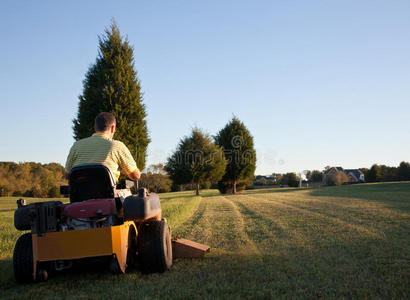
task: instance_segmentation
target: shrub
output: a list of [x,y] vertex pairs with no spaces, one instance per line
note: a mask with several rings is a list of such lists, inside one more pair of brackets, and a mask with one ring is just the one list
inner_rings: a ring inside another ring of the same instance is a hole
[[339,186],[349,181],[347,176],[344,172],[340,171],[336,172],[336,173],[329,176],[327,176],[326,181],[327,181],[327,185],[332,186]]
[[148,188],[151,191],[156,193],[167,192],[171,191],[172,182],[169,177],[168,175],[148,172],[146,173],[142,173],[139,182],[139,186]]

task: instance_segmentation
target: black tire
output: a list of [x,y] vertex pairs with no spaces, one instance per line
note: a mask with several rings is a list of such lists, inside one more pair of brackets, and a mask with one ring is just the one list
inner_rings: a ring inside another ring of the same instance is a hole
[[128,241],[127,260],[127,269],[131,267],[131,268],[136,266],[137,261],[137,252],[138,248],[137,243],[137,237],[135,229],[133,226],[131,226],[129,232],[128,237]]
[[13,258],[13,263],[14,277],[18,283],[28,283],[33,281],[33,261],[32,242],[32,238],[31,233],[26,233],[19,237],[17,241],[14,249]]
[[139,257],[141,268],[143,273],[163,272],[170,269],[172,265],[172,253],[171,232],[166,222],[162,221],[150,221],[140,225],[138,235]]
[[29,205],[18,208],[14,213],[14,224],[16,229],[19,230],[30,230],[31,228],[31,219],[29,215],[30,213],[30,207]]

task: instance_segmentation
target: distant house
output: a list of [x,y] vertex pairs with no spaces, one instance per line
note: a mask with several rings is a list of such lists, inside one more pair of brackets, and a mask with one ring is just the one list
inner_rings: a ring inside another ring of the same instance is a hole
[[338,172],[344,172],[347,176],[349,180],[348,182],[351,183],[357,183],[364,182],[365,178],[363,172],[358,169],[344,169],[341,167],[332,167],[322,172],[324,173],[323,174],[323,183],[327,183],[327,177],[332,175]]
[[345,169],[344,172],[348,177],[349,178],[349,182],[355,183],[358,182],[364,182],[365,180],[364,173],[358,169]]

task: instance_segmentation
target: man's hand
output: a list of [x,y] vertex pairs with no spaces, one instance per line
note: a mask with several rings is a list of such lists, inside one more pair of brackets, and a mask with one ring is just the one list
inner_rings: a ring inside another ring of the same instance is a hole
[[[137,169],[135,169],[132,173],[128,174],[128,176],[131,180],[135,181],[140,179],[141,175],[140,171],[137,167]],[[121,172],[123,172],[122,170]]]

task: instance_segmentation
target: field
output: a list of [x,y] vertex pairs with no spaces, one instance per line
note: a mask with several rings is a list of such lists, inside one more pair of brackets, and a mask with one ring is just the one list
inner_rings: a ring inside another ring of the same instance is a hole
[[14,244],[20,233],[13,228],[13,211],[15,207],[15,198],[0,198],[0,299],[18,298],[49,299],[60,298],[93,299],[108,298],[126,299],[157,298],[203,298],[207,299],[224,298],[291,298],[295,299],[328,298],[366,298],[377,299],[410,298],[410,183],[403,182],[306,189],[277,189],[248,191],[239,195],[223,196],[212,190],[203,191],[202,197],[196,197],[190,192],[161,194],[162,207],[175,236],[180,236],[210,245],[212,249],[204,260],[176,260],[171,271],[162,274],[142,275],[137,269],[115,277],[104,268],[82,269],[60,274],[47,282],[19,286],[14,282],[11,261]]

